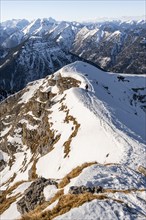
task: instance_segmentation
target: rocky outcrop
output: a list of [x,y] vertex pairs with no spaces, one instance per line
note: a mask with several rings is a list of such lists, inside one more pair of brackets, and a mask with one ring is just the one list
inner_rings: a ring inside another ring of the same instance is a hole
[[29,188],[24,192],[24,196],[17,202],[17,207],[18,211],[22,214],[26,213],[32,210],[38,205],[44,202],[45,200],[45,198],[43,192],[45,186],[49,185],[53,185],[57,186],[57,184],[54,180],[50,179],[48,179],[48,180],[42,177],[40,178],[39,178],[31,184]]
[[0,160],[0,172],[4,169],[7,163],[3,160]]
[[144,175],[146,176],[146,168],[140,165],[138,168],[138,171]]
[[61,75],[58,75],[58,81],[57,79],[56,84],[60,91],[60,93],[64,93],[62,92],[73,87],[79,87],[79,86],[81,82],[73,78],[69,77],[61,77]]
[[69,190],[69,193],[72,194],[80,194],[88,192],[91,193],[103,193],[104,191],[103,187],[99,186],[88,187],[84,186],[71,186]]

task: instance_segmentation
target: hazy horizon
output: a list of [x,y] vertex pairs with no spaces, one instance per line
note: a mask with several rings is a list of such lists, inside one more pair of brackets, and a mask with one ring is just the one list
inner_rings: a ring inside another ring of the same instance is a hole
[[83,0],[79,1],[73,0],[75,1],[50,1],[44,0],[40,1],[30,0],[32,1],[24,0],[20,1],[16,0],[1,0],[1,22],[8,20],[15,19],[22,19],[24,18],[31,21],[38,18],[47,18],[51,17],[58,21],[62,20],[71,21],[77,21],[81,22],[91,20],[89,21],[96,20],[100,20],[104,18],[113,19],[119,19],[123,17],[138,17],[145,18],[145,1],[143,0],[120,1],[108,0],[98,1],[100,0],[92,1],[85,1]]
[[[59,22],[60,21],[75,22],[85,23],[88,22],[94,22],[92,23],[96,22],[113,21],[115,20],[116,21],[120,20],[118,21],[124,21],[122,22],[132,20],[138,21],[139,20],[145,20],[145,16],[144,15],[142,16],[130,16],[114,17],[98,17],[94,19],[90,19],[81,21],[69,20],[71,21],[65,20],[58,20],[53,17],[51,17],[51,18]],[[32,19],[26,19],[25,17],[23,18],[14,18],[1,21],[0,22],[4,22],[12,20],[21,20],[25,19],[29,21],[30,22],[31,22],[37,19],[49,19],[50,17],[48,17],[40,18],[40,17]]]

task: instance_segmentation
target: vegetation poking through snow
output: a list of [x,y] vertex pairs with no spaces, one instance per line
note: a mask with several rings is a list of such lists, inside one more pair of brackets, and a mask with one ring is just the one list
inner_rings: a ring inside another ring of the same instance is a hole
[[77,177],[82,171],[84,169],[87,167],[88,167],[94,164],[97,164],[97,162],[91,162],[89,163],[85,163],[80,166],[78,166],[75,168],[68,174],[64,177],[58,185],[59,188],[63,188],[64,187],[68,184],[69,184],[70,180],[73,178]]

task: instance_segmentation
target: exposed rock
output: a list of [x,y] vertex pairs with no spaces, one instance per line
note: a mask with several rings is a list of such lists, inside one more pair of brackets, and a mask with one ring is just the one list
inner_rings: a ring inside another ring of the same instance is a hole
[[0,172],[5,168],[6,164],[6,163],[3,159],[1,160],[0,161]]
[[57,183],[54,180],[50,179],[48,179],[48,180],[42,177],[40,177],[30,185],[30,186],[26,191],[25,189],[24,195],[17,203],[17,207],[18,211],[22,214],[26,213],[32,210],[38,205],[44,202],[45,200],[45,198],[43,192],[44,187],[48,185],[56,185],[57,187]]
[[104,191],[104,189],[100,186],[89,187],[83,186],[72,186],[71,188],[70,186],[69,193],[72,194],[80,194],[88,192],[93,193],[103,193]]
[[144,175],[146,176],[146,168],[140,165],[138,168],[138,171]]

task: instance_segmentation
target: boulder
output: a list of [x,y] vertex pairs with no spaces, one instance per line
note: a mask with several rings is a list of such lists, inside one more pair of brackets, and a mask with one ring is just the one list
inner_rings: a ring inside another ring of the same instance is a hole
[[50,185],[56,185],[57,187],[57,183],[54,180],[50,179],[46,179],[42,177],[39,178],[31,184],[29,188],[25,190],[24,195],[17,203],[17,207],[18,211],[22,214],[26,213],[34,209],[35,209],[36,206],[42,204],[45,200],[45,198],[43,192],[45,186]]

